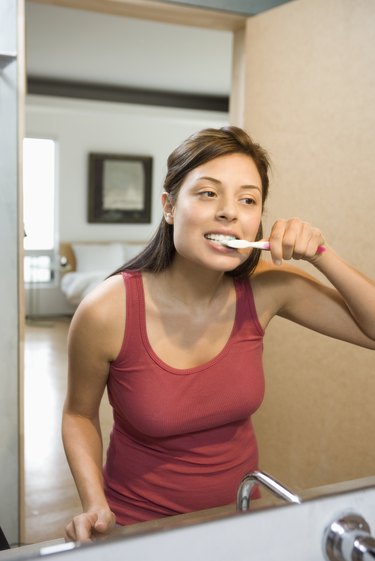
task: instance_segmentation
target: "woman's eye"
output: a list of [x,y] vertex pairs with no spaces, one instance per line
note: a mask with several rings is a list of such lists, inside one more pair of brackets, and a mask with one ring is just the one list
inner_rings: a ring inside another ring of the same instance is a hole
[[216,196],[216,193],[214,191],[208,190],[204,190],[206,191],[201,191],[200,194],[207,197],[212,198]]
[[242,199],[241,198],[241,203],[242,202],[246,205],[252,205],[256,203],[255,199],[254,199],[250,197],[246,197]]

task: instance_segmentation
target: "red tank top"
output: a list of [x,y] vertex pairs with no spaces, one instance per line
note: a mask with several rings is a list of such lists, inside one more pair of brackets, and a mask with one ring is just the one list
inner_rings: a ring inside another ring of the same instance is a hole
[[257,447],[250,416],[260,406],[264,392],[264,383],[262,363],[263,331],[257,319],[251,288],[248,281],[234,281],[237,299],[235,319],[231,335],[222,351],[209,362],[190,369],[175,369],[163,362],[153,351],[147,337],[143,286],[141,274],[127,271],[123,276],[126,287],[126,328],[122,348],[117,358],[111,363],[108,381],[108,396],[114,412],[114,423],[104,469],[104,488],[110,506],[117,518],[117,523],[122,525],[235,503],[238,485],[245,474],[257,468],[258,458]]

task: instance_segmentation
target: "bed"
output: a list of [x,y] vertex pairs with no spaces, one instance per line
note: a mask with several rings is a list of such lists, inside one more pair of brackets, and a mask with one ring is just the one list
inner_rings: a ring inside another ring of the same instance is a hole
[[74,306],[77,306],[86,295],[116,269],[143,250],[145,243],[138,242],[71,242],[60,244],[61,279],[60,284],[61,289],[67,301]]

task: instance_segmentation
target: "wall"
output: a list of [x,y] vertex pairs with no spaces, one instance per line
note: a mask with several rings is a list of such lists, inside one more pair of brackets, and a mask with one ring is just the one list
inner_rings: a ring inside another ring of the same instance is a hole
[[[191,133],[207,126],[221,126],[227,123],[228,115],[223,113],[193,110],[171,109],[131,105],[104,103],[34,96],[28,96],[26,106],[26,135],[31,136],[52,138],[58,142],[58,170],[57,205],[58,241],[126,240],[135,241],[145,241],[150,238],[161,218],[160,205],[160,198],[166,167],[166,159],[170,152]],[[87,223],[87,210],[88,156],[89,152],[96,152],[147,155],[153,157],[152,204],[152,224],[121,225],[91,224]],[[33,305],[32,313],[40,315],[71,312],[72,308],[66,304],[58,286],[41,289],[32,288],[31,299],[28,293],[28,311]]]
[[[244,74],[246,108],[244,114],[244,123],[249,132],[269,150],[273,163],[271,194],[266,213],[266,232],[276,218],[297,215],[321,227],[328,241],[342,256],[375,279],[374,241],[375,100],[375,3],[364,0],[299,0],[248,20],[245,36]],[[375,358],[373,352],[328,339],[276,318],[265,339],[266,401],[256,420],[263,468],[294,488],[303,488],[374,474],[375,448],[372,444],[375,421],[373,398],[375,391]]]

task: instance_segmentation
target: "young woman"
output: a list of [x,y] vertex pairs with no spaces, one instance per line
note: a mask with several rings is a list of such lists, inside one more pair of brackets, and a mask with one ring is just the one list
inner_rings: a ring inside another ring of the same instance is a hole
[[[257,447],[250,416],[260,405],[263,397],[262,342],[264,331],[272,318],[278,315],[316,331],[364,347],[375,349],[375,284],[341,259],[327,244],[320,230],[298,219],[278,220],[267,237],[271,245],[272,263],[261,262],[259,250],[241,252],[223,245],[228,238],[255,240],[262,239],[262,213],[268,190],[268,158],[264,150],[239,128],[226,127],[221,129],[206,129],[190,137],[170,155],[162,200],[163,218],[154,238],[142,253],[105,281],[84,299],[74,316],[69,333],[69,381],[63,419],[63,438],[67,456],[82,501],[83,513],[75,517],[66,528],[66,539],[85,541],[110,530],[116,522],[121,525],[233,503],[242,476],[258,467]],[[99,405],[106,386],[114,413],[114,424],[104,470],[102,466],[102,444],[99,420]],[[330,288],[285,262],[303,258],[325,275],[334,288]],[[323,244],[325,252],[317,252]]]

